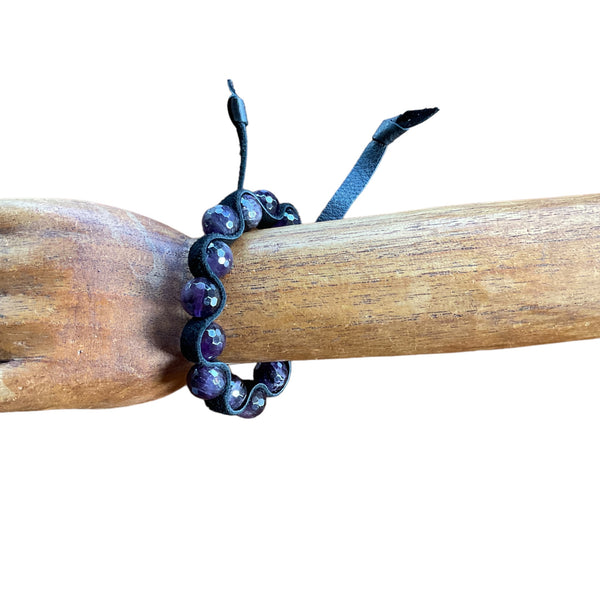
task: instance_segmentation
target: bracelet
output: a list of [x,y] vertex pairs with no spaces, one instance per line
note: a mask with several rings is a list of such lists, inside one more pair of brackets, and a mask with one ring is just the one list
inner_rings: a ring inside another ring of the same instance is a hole
[[[237,130],[240,146],[240,166],[237,190],[228,196],[217,205],[207,210],[202,219],[204,235],[190,247],[188,265],[193,278],[184,285],[181,294],[181,305],[192,317],[184,327],[181,337],[181,351],[185,358],[194,364],[188,373],[187,384],[193,395],[202,399],[211,410],[250,419],[263,412],[268,397],[278,396],[288,383],[291,367],[290,361],[262,362],[255,364],[253,380],[243,380],[232,373],[228,365],[216,360],[225,348],[226,336],[224,330],[215,322],[226,304],[226,292],[221,280],[233,269],[233,254],[230,244],[250,229],[288,226],[302,223],[293,204],[279,202],[275,195],[266,190],[250,191],[244,188],[247,152],[247,118],[245,106],[229,80],[231,95],[228,101],[228,113]],[[326,206],[317,221],[323,221],[343,218],[349,207],[364,188],[377,167],[388,145],[410,128],[424,121],[437,112],[435,108],[406,112],[394,118],[383,121],[348,176]]]
[[233,266],[233,253],[228,243],[238,239],[243,232],[251,229],[292,225],[300,223],[299,215],[291,204],[281,204],[273,194],[265,190],[253,192],[242,189],[233,193],[216,206],[207,210],[201,221],[205,235],[192,245],[188,259],[189,268],[194,278],[186,283],[182,290],[181,301],[184,309],[192,316],[184,328],[181,340],[181,351],[187,359],[195,363],[188,373],[187,383],[192,394],[204,400],[209,408],[218,412],[248,418],[255,417],[265,409],[267,397],[276,396],[282,392],[288,382],[291,369],[290,362],[284,361],[257,363],[254,369],[254,381],[244,380],[232,374],[228,364],[213,361],[224,351],[226,337],[224,331],[215,321],[225,306],[226,294],[221,279],[229,273]]

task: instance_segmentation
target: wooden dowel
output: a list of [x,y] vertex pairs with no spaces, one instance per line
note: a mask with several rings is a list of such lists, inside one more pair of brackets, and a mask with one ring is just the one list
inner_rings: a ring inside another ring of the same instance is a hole
[[228,304],[219,320],[229,336],[224,360],[234,362],[285,359],[289,360],[450,352],[508,347],[600,337],[600,195],[458,206],[308,225],[248,233],[234,243],[235,267],[227,279]]
[[[224,281],[229,301],[218,320],[227,333],[226,363],[447,352],[507,347],[600,337],[600,195],[577,197],[462,206],[249,232],[233,244],[235,267]],[[120,406],[155,399],[183,386],[189,365],[179,353],[179,335],[189,316],[179,307],[179,291],[189,275],[186,258],[192,239],[155,221],[114,208],[79,201],[0,201],[0,410]]]

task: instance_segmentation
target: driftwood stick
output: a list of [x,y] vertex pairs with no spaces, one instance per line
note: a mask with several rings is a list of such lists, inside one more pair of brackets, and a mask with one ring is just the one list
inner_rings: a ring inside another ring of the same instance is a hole
[[[229,301],[219,320],[229,338],[223,361],[245,362],[428,353],[507,347],[600,337],[600,194],[578,197],[460,206],[246,233],[234,245],[235,267],[225,281]],[[193,240],[161,224],[122,210],[78,201],[0,201],[0,410],[121,406],[159,398],[183,385],[189,364],[177,352],[180,332],[187,317],[178,304],[179,289],[188,277],[186,254]]]
[[179,354],[178,330],[186,323],[186,317],[178,305],[179,289],[188,277],[185,266],[189,238],[164,225],[127,211],[91,203],[57,200],[1,200],[0,205],[0,410],[30,410],[50,408],[88,408],[122,406],[155,399],[183,386],[188,365]]
[[220,319],[229,336],[225,360],[243,362],[257,360],[334,358],[447,352],[520,346],[600,337],[600,194],[578,197],[458,206],[317,224],[245,234],[236,243],[234,250],[237,263],[227,282],[228,303]]

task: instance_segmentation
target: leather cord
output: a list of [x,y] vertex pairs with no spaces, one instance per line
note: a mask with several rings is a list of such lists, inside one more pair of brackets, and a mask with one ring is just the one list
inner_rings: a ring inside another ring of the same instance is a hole
[[236,93],[232,80],[228,80],[228,85],[231,92],[231,96],[228,100],[227,107],[229,116],[236,129],[239,138],[240,154],[240,167],[238,181],[238,190],[242,190],[244,186],[248,146],[247,133],[246,128],[248,124],[247,114],[244,102]]
[[351,171],[342,184],[335,193],[317,219],[317,222],[342,219],[352,204],[368,183],[384,155],[388,145],[411,128],[423,122],[438,112],[438,108],[427,108],[420,110],[408,111],[398,116],[383,121],[372,137],[372,141],[368,144]]

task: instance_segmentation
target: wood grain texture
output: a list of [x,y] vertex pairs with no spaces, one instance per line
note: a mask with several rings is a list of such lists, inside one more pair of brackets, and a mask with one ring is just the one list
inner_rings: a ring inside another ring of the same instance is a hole
[[229,336],[225,359],[233,362],[284,359],[289,360],[449,352],[508,347],[591,338],[600,336],[600,194],[580,197],[467,205],[301,226],[245,234],[235,244],[236,267],[228,277],[228,303],[220,320]]
[[[229,337],[223,361],[246,362],[447,352],[537,344],[600,337],[600,195],[472,205],[249,232],[234,243],[235,268],[224,280],[229,300],[219,320]],[[183,385],[189,364],[178,354],[179,336],[187,317],[178,302],[180,288],[189,277],[185,260],[192,239],[155,221],[119,209],[82,202],[47,200],[0,200],[0,410],[123,406],[161,397]]]
[[90,203],[52,200],[2,200],[0,204],[0,410],[28,410],[52,408],[81,408],[121,406],[154,399],[174,391],[183,384],[188,365],[179,354],[178,336],[187,319],[178,302],[179,290],[188,277],[185,268],[189,239],[176,231],[149,219],[126,211]]

